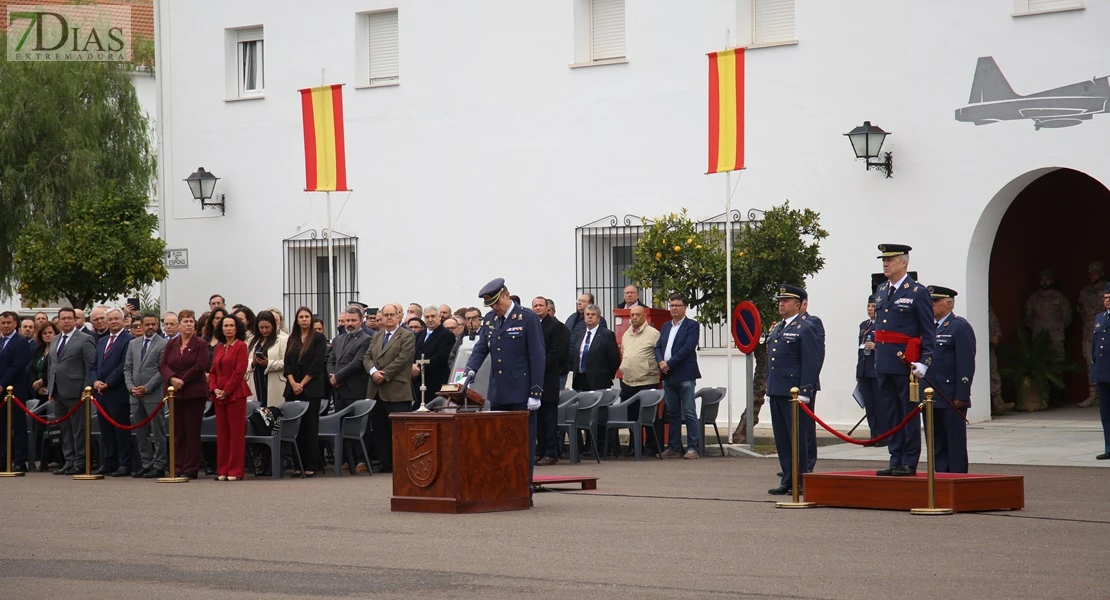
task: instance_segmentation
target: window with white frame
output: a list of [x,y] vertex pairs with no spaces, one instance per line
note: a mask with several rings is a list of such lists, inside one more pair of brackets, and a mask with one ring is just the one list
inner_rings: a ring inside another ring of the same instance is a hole
[[591,62],[621,59],[626,58],[625,11],[625,0],[590,0],[590,58]]
[[1085,9],[1085,4],[1084,0],[1014,0],[1013,16],[1023,16],[1027,15]]
[[366,85],[379,85],[399,82],[399,47],[398,10],[389,10],[365,14],[367,35],[365,49],[367,61],[366,66]]
[[737,26],[735,46],[767,46],[793,44],[797,43],[795,28],[795,0],[737,0]]
[[238,97],[254,96],[263,94],[265,89],[264,46],[263,31],[262,27],[236,30],[236,58],[238,86],[237,85]]

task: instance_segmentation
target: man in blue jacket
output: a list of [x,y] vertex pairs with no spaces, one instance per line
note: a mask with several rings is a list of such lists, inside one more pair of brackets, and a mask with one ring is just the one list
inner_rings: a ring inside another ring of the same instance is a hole
[[[780,485],[767,491],[773,495],[784,495],[791,492],[793,444],[792,439],[791,388],[799,388],[799,401],[809,403],[816,391],[820,367],[820,330],[810,319],[803,320],[800,314],[802,303],[808,296],[806,290],[800,287],[782,284],[777,295],[779,316],[783,319],[773,327],[767,338],[768,357],[767,392],[770,405],[773,431],[781,469]],[[800,471],[805,473],[809,429],[800,420],[797,435]]]
[[976,342],[973,329],[967,321],[952,312],[956,290],[939,286],[929,286],[928,290],[933,300],[933,309],[936,322],[936,346],[928,376],[929,382],[950,401],[951,405],[938,395],[934,397],[934,452],[935,468],[937,472],[968,473],[967,436],[964,416],[971,403],[970,396],[975,367]]
[[[121,425],[130,425],[130,393],[125,384],[124,369],[127,345],[134,338],[123,326],[123,312],[113,307],[107,311],[107,328],[103,337],[97,342],[95,360],[90,371],[94,395],[107,415]],[[118,477],[131,475],[131,432],[112,426],[106,419],[104,414],[99,414],[101,437],[101,467],[93,473]]]
[[[8,387],[12,387],[13,395],[21,401],[26,402],[30,397],[27,379],[27,367],[32,357],[32,352],[28,340],[17,333],[16,329],[19,319],[15,312],[7,311],[0,313],[0,396],[4,396]],[[24,414],[19,407],[13,405],[11,410],[12,418],[12,439],[13,447],[11,468],[13,472],[27,472],[26,462],[28,452],[27,427]],[[7,451],[4,441],[8,426],[6,419],[6,407],[0,409],[0,457]],[[0,468],[6,468],[5,462]]]
[[1096,315],[1092,338],[1092,346],[1091,350],[1092,364],[1089,370],[1092,381],[1097,387],[1099,398],[1099,410],[1104,436],[1104,452],[1096,456],[1097,461],[1110,459],[1110,348],[1106,348],[1110,340],[1110,287],[1106,287],[1103,294],[1103,301],[1104,311]]
[[[669,296],[669,309],[672,320],[665,323],[654,351],[663,379],[666,409],[669,417],[668,447],[662,454],[663,458],[673,458],[698,459],[701,435],[694,398],[695,381],[701,377],[696,354],[700,333],[700,323],[686,317],[686,300],[683,295],[675,293]],[[681,425],[684,417],[687,428],[687,452],[683,455],[681,451]]]

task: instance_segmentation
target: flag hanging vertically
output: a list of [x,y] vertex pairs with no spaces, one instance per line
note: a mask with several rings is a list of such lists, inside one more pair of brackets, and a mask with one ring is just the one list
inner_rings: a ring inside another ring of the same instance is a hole
[[342,100],[342,84],[298,90],[301,94],[304,135],[306,178],[305,191],[347,191]]
[[708,53],[709,63],[709,109],[708,113],[709,131],[708,174],[744,169],[744,48]]

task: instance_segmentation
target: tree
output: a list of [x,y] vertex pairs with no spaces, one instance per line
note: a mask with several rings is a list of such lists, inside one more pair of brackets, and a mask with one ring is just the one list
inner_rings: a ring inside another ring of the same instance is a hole
[[626,275],[640,286],[653,288],[653,303],[660,307],[671,293],[681,293],[686,297],[688,306],[695,307],[710,301],[724,293],[724,234],[716,229],[698,230],[697,224],[687,216],[687,212],[684,208],[681,213],[672,213],[650,222],[635,246],[633,262]]
[[[14,271],[11,257],[23,228],[33,224],[44,225],[60,237],[76,197],[91,190],[102,190],[109,185],[129,197],[132,193],[149,194],[156,169],[150,124],[139,103],[130,76],[132,64],[123,62],[0,62],[0,175],[0,235],[0,289],[12,290]],[[5,33],[0,31],[0,47],[6,47]]]
[[68,299],[73,307],[87,307],[98,301],[105,302],[120,296],[130,295],[155,282],[164,280],[168,274],[164,261],[165,241],[152,237],[157,227],[157,218],[146,210],[147,196],[133,191],[118,192],[110,186],[103,191],[93,190],[76,196],[69,208],[67,219],[58,232],[47,224],[35,223],[28,225],[16,244],[13,275],[18,279],[18,292],[26,299],[35,302]]

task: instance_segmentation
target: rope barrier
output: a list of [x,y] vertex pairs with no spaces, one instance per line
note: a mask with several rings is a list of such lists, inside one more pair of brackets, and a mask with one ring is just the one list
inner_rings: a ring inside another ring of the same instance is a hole
[[799,403],[799,405],[806,414],[830,433],[842,440],[849,443],[860,445],[864,445],[873,444],[888,438],[902,429],[917,415],[922,411],[922,405],[918,404],[913,411],[905,417],[905,419],[894,428],[883,434],[867,440],[857,440],[847,436],[832,428],[811,411],[811,410],[805,403]]
[[24,404],[18,398],[13,396],[13,399],[18,407],[25,413],[33,419],[41,424],[48,426],[58,425],[72,417],[83,404],[83,399],[80,399],[78,403],[67,413],[62,417],[53,421],[42,418],[28,410]]
[[160,403],[145,420],[137,424],[131,425],[123,425],[118,423],[110,417],[108,413],[99,403],[94,396],[92,402],[98,411],[98,415],[106,420],[113,427],[126,431],[138,429],[145,426],[151,422],[155,417],[159,415],[168,398],[164,397]]

